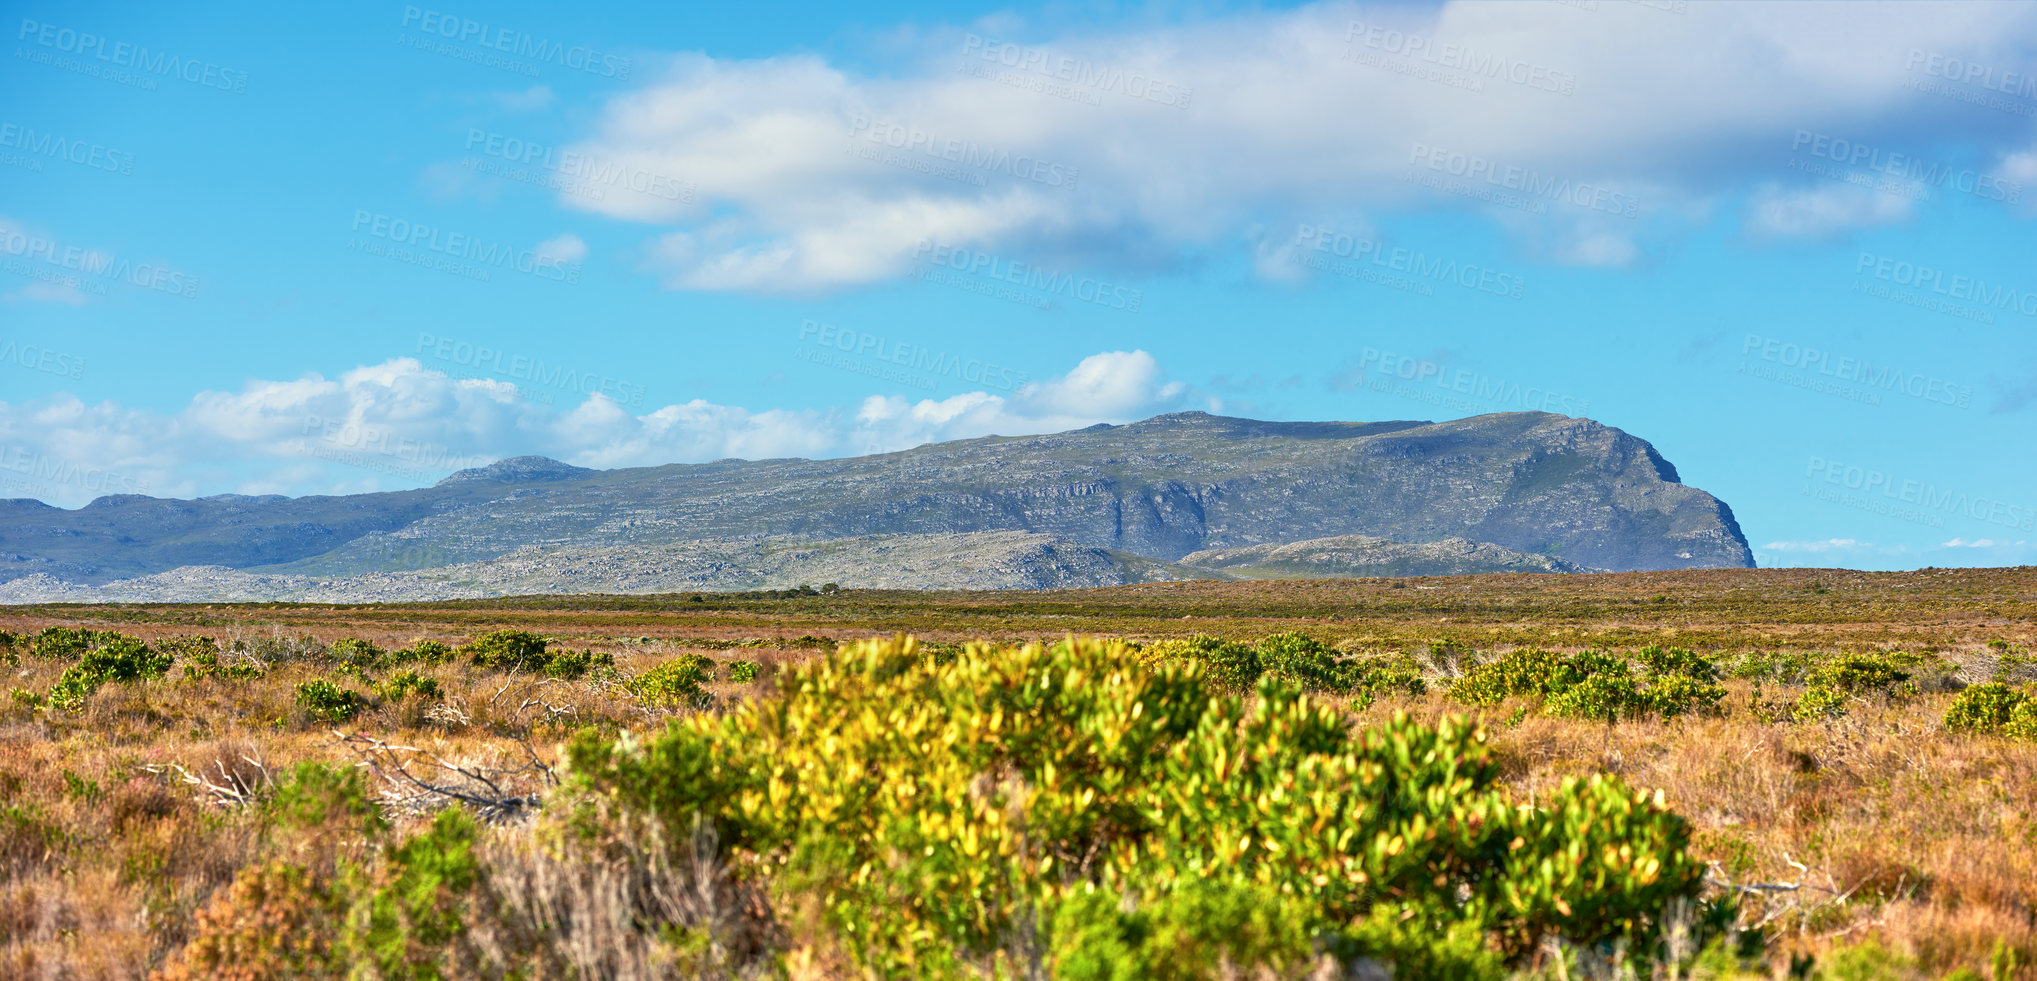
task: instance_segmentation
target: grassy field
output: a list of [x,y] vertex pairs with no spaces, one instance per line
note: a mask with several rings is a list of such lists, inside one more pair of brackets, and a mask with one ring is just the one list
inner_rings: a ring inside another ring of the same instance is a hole
[[[613,869],[670,862],[611,826],[607,864],[560,865],[560,799],[601,800],[562,763],[575,732],[632,743],[768,700],[844,642],[909,633],[945,652],[960,641],[1049,642],[1071,635],[1123,638],[1151,652],[1196,635],[1245,642],[1300,631],[1355,663],[1419,672],[1423,684],[1368,692],[1336,687],[1316,695],[1362,733],[1404,713],[1419,725],[1465,714],[1481,726],[1506,799],[1530,804],[1559,797],[1566,778],[1604,774],[1653,792],[1686,823],[1707,898],[1738,897],[1734,918],[1756,945],[1736,958],[1661,960],[1554,941],[1507,957],[1509,973],[1555,977],[1590,971],[1838,977],[2037,978],[2037,742],[1949,729],[1946,712],[1970,685],[2037,682],[2037,568],[1890,573],[1778,570],[1250,583],[1193,582],[1040,593],[914,593],[852,590],[790,594],[536,597],[412,605],[51,606],[5,609],[0,628],[14,637],[0,727],[0,974],[12,977],[314,977],[338,959],[372,976],[462,976],[419,950],[468,951],[469,964],[561,934],[559,908],[607,908],[607,935],[580,923],[577,943],[607,943],[620,961],[560,953],[530,974],[858,977],[867,967],[837,921],[802,904],[816,886],[742,884],[744,853],[683,868],[728,878],[669,911],[677,922],[735,922],[702,906],[771,908],[765,927],[647,936],[643,876]],[[1651,647],[1690,649],[1716,667],[1724,694],[1709,711],[1554,714],[1536,697],[1469,703],[1452,683],[1512,650],[1611,651],[1625,659]],[[448,803],[485,817],[472,847],[498,897],[488,929],[447,926],[476,913],[405,907],[403,898],[459,877],[411,879],[403,842],[424,832]],[[144,640],[154,665],[78,687],[77,659],[37,655],[29,639],[50,626],[117,632]],[[585,656],[569,664],[433,652],[499,631],[528,631]],[[1904,677],[1839,688],[1808,712],[1823,666],[1873,654]],[[347,906],[346,892],[392,898],[394,936],[372,902]],[[1261,972],[1326,978],[1323,960]],[[326,935],[315,927],[326,914],[364,925]],[[698,858],[701,842],[666,830]]]

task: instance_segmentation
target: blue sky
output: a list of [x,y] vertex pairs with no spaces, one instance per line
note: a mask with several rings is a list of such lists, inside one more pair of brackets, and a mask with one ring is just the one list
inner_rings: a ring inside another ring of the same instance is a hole
[[558,6],[8,4],[0,102],[0,495],[78,506],[101,494],[344,493],[428,485],[459,466],[529,452],[599,467],[890,450],[935,439],[1050,431],[1186,409],[1277,419],[1442,419],[1525,408],[1588,416],[1651,440],[1689,481],[1732,504],[1762,564],[1892,568],[2029,563],[2037,552],[2037,225],[2037,9],[2026,5],[1751,5],[1581,0],[1561,3],[1007,8],[953,3],[875,7],[755,3],[642,11]]

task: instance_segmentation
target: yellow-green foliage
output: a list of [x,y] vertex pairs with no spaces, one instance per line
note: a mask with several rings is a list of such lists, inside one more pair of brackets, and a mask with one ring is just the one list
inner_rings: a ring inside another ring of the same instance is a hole
[[[1263,678],[1254,698],[1210,692],[1202,659],[1147,665],[1120,643],[1081,641],[1007,649],[971,644],[944,661],[922,656],[911,638],[860,643],[781,675],[778,694],[721,716],[693,716],[649,740],[583,734],[569,746],[569,818],[587,833],[622,820],[680,830],[703,821],[743,867],[769,874],[779,896],[818,898],[821,915],[856,959],[877,976],[949,977],[998,963],[1014,936],[1073,923],[1063,907],[1119,909],[1122,919],[1044,939],[1070,976],[1216,977],[1223,959],[1242,969],[1280,968],[1321,941],[1349,957],[1420,958],[1417,948],[1444,934],[1484,938],[1463,948],[1525,954],[1547,935],[1587,944],[1648,938],[1665,903],[1695,895],[1703,867],[1687,854],[1685,822],[1611,778],[1567,782],[1534,809],[1507,799],[1480,731],[1452,718],[1431,726],[1405,718],[1355,734],[1345,717],[1276,678]],[[1152,936],[1171,949],[1212,952],[1210,961],[1177,958],[1154,974]]]
[[628,689],[647,705],[666,708],[698,708],[707,706],[712,700],[702,685],[714,678],[715,661],[698,654],[687,654],[654,667],[629,682]]
[[456,651],[468,657],[473,666],[508,672],[532,672],[559,679],[576,679],[595,669],[613,668],[613,654],[589,650],[551,649],[551,640],[523,631],[502,630],[482,635]]
[[1539,700],[1548,716],[1612,720],[1655,714],[1668,718],[1683,714],[1715,712],[1725,694],[1713,662],[1687,649],[1648,647],[1635,656],[1643,671],[1638,676],[1627,657],[1594,651],[1570,655],[1536,649],[1515,650],[1471,669],[1449,689],[1452,697],[1466,704],[1490,707],[1512,698]]
[[1252,645],[1201,635],[1182,640],[1161,640],[1137,652],[1140,660],[1148,665],[1200,663],[1205,684],[1215,691],[1239,694],[1252,692],[1263,677],[1271,677],[1307,691],[1351,694],[1366,697],[1393,689],[1420,696],[1427,686],[1412,663],[1401,664],[1386,658],[1343,658],[1332,648],[1299,631],[1273,634]]
[[2037,739],[2037,697],[1998,681],[1970,686],[1955,699],[1943,719],[1946,728],[1984,734],[1993,734],[2025,739]]
[[1798,719],[1841,716],[1849,702],[1876,698],[1886,701],[1914,696],[1918,690],[1906,668],[1916,663],[1918,659],[1895,655],[1867,654],[1844,654],[1818,663],[1807,676],[1808,690],[1797,699],[1793,712]]

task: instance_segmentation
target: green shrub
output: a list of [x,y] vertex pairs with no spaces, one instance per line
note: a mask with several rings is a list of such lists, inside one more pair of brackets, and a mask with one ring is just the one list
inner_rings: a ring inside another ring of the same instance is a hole
[[270,792],[259,801],[264,825],[290,830],[317,833],[335,832],[354,837],[377,837],[388,829],[388,823],[370,796],[365,770],[307,761],[295,765],[279,774]]
[[549,640],[527,632],[504,630],[486,634],[459,648],[457,653],[464,654],[475,667],[501,671],[528,671],[566,680],[576,679],[597,668],[613,668],[613,655],[605,652],[561,650],[549,649]]
[[368,706],[361,693],[342,688],[322,678],[298,684],[296,691],[296,703],[315,719],[334,724],[341,724],[350,720]]
[[380,670],[388,653],[370,641],[349,637],[335,642],[327,651],[327,655],[336,670],[342,674],[365,679],[370,672]]
[[1688,854],[1685,822],[1612,778],[1570,782],[1532,808],[1509,798],[1480,731],[1455,718],[1424,725],[1403,715],[1376,729],[1354,732],[1345,717],[1280,677],[1264,677],[1252,697],[1210,694],[1205,657],[1142,663],[1124,645],[1085,641],[1007,649],[972,643],[941,663],[907,638],[845,646],[827,658],[785,669],[775,694],[727,715],[692,714],[655,737],[579,735],[569,744],[558,815],[581,836],[617,828],[709,829],[725,855],[739,854],[783,896],[811,897],[816,913],[866,975],[955,978],[994,960],[1010,936],[1037,929],[1060,977],[1247,977],[1295,969],[1312,951],[1381,952],[1406,960],[1405,976],[1488,976],[1499,951],[1522,959],[1549,936],[1586,944],[1649,943],[1669,902],[1696,898],[1704,868]]
[[437,701],[444,696],[437,680],[407,669],[396,672],[376,687],[377,694],[386,701],[400,702],[413,696],[421,700]]
[[702,655],[688,654],[661,664],[638,676],[629,683],[628,690],[648,706],[670,708],[705,708],[711,701],[711,697],[702,686],[713,679],[716,662]]
[[416,663],[434,666],[449,663],[455,658],[455,649],[439,641],[424,639],[419,639],[407,647],[391,652],[389,656],[389,663],[398,665]]
[[1493,708],[1511,697],[1543,698],[1554,692],[1558,679],[1564,676],[1567,664],[1563,655],[1538,649],[1518,649],[1473,668],[1451,684],[1450,697],[1466,704]]
[[110,644],[122,642],[141,643],[140,639],[114,632],[52,626],[39,631],[28,643],[28,651],[31,656],[44,660],[57,661],[77,661],[88,652]]
[[1997,681],[1969,687],[1954,699],[1944,719],[1946,728],[1982,734],[2006,735],[2015,738],[2037,739],[2037,697]]
[[1256,646],[1259,664],[1265,673],[1297,685],[1306,691],[1348,691],[1353,680],[1339,662],[1335,651],[1303,633],[1286,632],[1272,635],[1261,640]]
[[1878,698],[1884,701],[1895,701],[1918,694],[1916,686],[1908,681],[1912,675],[1902,667],[1906,658],[1899,655],[1843,654],[1818,662],[1805,677],[1809,689],[1798,698],[1793,710],[1796,719],[1830,718],[1844,715],[1849,702]]
[[1570,656],[1537,649],[1515,650],[1471,669],[1450,687],[1451,697],[1467,704],[1493,708],[1511,697],[1541,701],[1546,715],[1613,721],[1656,713],[1667,719],[1690,713],[1716,713],[1726,691],[1717,682],[1719,671],[1713,662],[1685,649],[1649,647],[1636,655],[1645,673],[1637,678],[1633,664],[1623,657],[1593,650]]
[[1314,958],[1305,912],[1289,908],[1295,903],[1271,889],[1254,884],[1195,883],[1146,903],[1093,888],[1075,891],[1059,906],[1053,924],[1052,977],[1066,981],[1219,981],[1239,974],[1238,965],[1250,965],[1285,977]]
[[181,645],[179,657],[183,662],[182,672],[186,680],[206,679],[245,680],[257,680],[265,676],[266,672],[260,666],[250,663],[222,664],[220,649],[208,638],[189,638],[187,643]]
[[1185,640],[1173,639],[1160,641],[1147,647],[1138,654],[1139,658],[1149,664],[1171,663],[1184,664],[1194,662],[1204,666],[1202,677],[1208,686],[1218,691],[1234,693],[1248,692],[1253,689],[1264,669],[1257,651],[1249,646],[1204,635],[1198,635]]
[[460,942],[465,938],[468,900],[483,872],[474,850],[478,829],[473,819],[460,809],[448,809],[438,813],[428,830],[386,850],[381,863],[371,871],[351,870],[343,892],[354,899],[336,948],[356,968],[372,965],[376,978],[434,981],[443,977],[439,964],[472,964],[480,960],[475,951],[462,951]]
[[756,680],[760,671],[760,666],[757,662],[744,659],[738,659],[729,662],[729,680],[738,683],[748,683]]
[[105,634],[99,645],[83,651],[76,662],[65,669],[50,690],[48,701],[51,706],[67,710],[79,709],[99,687],[108,682],[127,683],[146,678],[162,677],[169,670],[173,659],[170,654],[153,650],[137,638],[118,634]]
[[495,670],[535,670],[546,660],[548,641],[540,636],[524,631],[502,630],[488,633],[476,638],[458,649],[458,653],[465,655],[475,667]]
[[570,680],[579,678],[597,669],[609,669],[614,667],[614,658],[611,653],[588,650],[575,651],[562,649],[554,651],[549,651],[538,670],[548,677]]

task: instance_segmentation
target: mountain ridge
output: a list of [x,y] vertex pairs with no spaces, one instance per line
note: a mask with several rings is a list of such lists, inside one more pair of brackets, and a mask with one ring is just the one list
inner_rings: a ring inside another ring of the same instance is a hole
[[449,476],[433,487],[355,495],[275,499],[226,494],[192,501],[121,496],[67,511],[25,501],[0,502],[0,583],[39,574],[64,583],[93,586],[191,567],[220,567],[257,574],[331,578],[474,565],[532,547],[570,554],[769,538],[811,542],[1012,532],[1142,562],[1172,564],[1195,552],[1364,535],[1406,548],[1456,538],[1583,568],[1618,570],[1752,565],[1751,552],[1727,504],[1676,479],[1677,470],[1647,441],[1592,420],[1542,413],[1500,413],[1442,422],[1283,422],[1179,412],[1119,425],[1026,436],[987,436],[831,461],[788,458],[594,470],[540,457],[515,457]]

